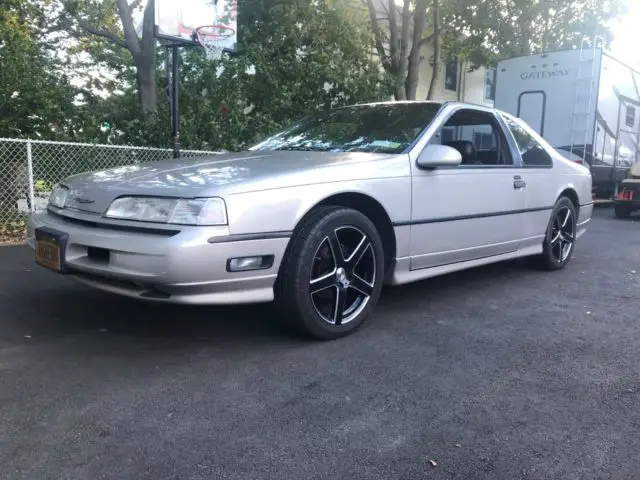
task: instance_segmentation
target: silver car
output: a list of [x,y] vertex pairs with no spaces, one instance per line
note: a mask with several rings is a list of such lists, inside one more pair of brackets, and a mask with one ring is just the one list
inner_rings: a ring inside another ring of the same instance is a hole
[[277,301],[284,319],[308,334],[326,340],[353,333],[373,312],[383,284],[398,285],[507,259],[528,257],[547,270],[562,269],[570,261],[575,242],[584,232],[592,214],[591,175],[587,168],[565,159],[521,120],[490,108],[454,102],[385,102],[344,107],[310,116],[243,152],[222,154],[202,159],[178,159],[93,172],[67,177],[52,192],[47,209],[29,216],[28,243],[34,248],[36,263],[99,289],[147,301],[192,304],[230,304]]

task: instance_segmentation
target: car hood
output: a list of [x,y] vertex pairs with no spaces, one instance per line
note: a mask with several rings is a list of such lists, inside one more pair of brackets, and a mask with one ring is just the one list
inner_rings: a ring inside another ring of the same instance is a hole
[[115,197],[130,194],[152,196],[164,196],[188,198],[213,196],[331,181],[371,177],[370,169],[363,169],[361,163],[393,158],[392,154],[346,153],[284,151],[269,152],[248,152],[219,154],[205,157],[175,159],[120,167],[76,175],[66,178],[62,183],[70,189],[66,205],[79,210],[103,213]]

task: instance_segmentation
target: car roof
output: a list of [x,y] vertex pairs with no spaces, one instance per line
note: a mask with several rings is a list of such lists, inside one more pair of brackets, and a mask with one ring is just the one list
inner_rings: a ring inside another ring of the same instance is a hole
[[448,102],[421,100],[391,100],[389,101],[381,101],[364,103],[360,103],[338,107],[336,109],[348,108],[352,107],[363,106],[383,106],[388,105],[409,104],[413,104],[436,105],[441,106]]
[[428,104],[441,106],[454,105],[471,108],[477,108],[481,110],[491,110],[498,113],[507,114],[507,113],[494,107],[478,103],[459,101],[445,101],[423,100],[391,100],[387,101],[384,101],[361,103],[338,107],[337,109],[359,106],[382,106],[387,105],[410,104],[421,104],[428,105]]

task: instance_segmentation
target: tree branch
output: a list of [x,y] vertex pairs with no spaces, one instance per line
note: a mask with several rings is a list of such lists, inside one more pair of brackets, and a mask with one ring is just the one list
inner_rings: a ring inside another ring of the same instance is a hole
[[432,33],[426,37],[422,38],[419,43],[420,47],[432,42],[435,36],[436,35]]
[[372,0],[361,0],[364,2],[366,1],[367,8],[368,8],[371,25],[374,36],[376,50],[377,50],[382,62],[383,66],[387,71],[391,71],[391,66],[382,39],[382,35],[379,24],[377,19],[376,10]]
[[[155,1],[149,1],[145,8],[143,16],[142,36],[141,47],[142,51],[148,53],[155,52],[155,44],[156,40],[154,34],[155,12],[154,8]],[[152,56],[155,57],[155,53]]]
[[[124,48],[128,48],[126,42],[117,35],[109,30],[100,28],[92,25],[86,20],[78,16],[77,12],[68,0],[61,1],[64,13],[63,13],[57,17],[56,25],[54,25],[49,29],[47,33],[52,33],[58,31],[65,31],[71,35],[78,36],[78,32],[74,32],[74,26],[71,20],[73,19],[81,29],[93,35],[104,38],[117,45]],[[67,16],[64,15],[65,12]]]
[[429,87],[427,97],[428,101],[434,98],[437,81],[440,72],[441,62],[440,55],[441,57],[440,26],[439,0],[433,0],[433,9],[432,13],[433,17],[434,38],[434,42],[433,59],[434,57],[432,76]]
[[399,69],[400,65],[400,37],[398,31],[396,17],[397,19],[394,3],[395,0],[388,0],[390,4],[389,13],[390,46],[390,52],[391,62],[393,65],[394,69]]
[[131,10],[126,0],[116,0],[119,14],[122,24],[127,47],[135,58],[139,56],[141,51],[140,43],[135,30]]
[[409,26],[411,15],[410,8],[411,0],[404,0],[402,15],[400,46],[400,53],[399,70],[404,73],[407,72],[408,66],[409,36],[410,32]]
[[117,45],[124,48],[127,48],[127,45],[125,41],[112,32],[105,29],[98,28],[93,26],[83,19],[75,17],[76,22],[80,28],[93,35],[98,36],[104,38]]

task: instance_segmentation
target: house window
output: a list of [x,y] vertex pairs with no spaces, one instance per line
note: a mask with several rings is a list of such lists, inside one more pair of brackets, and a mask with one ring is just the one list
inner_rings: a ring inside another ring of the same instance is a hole
[[631,127],[633,127],[635,123],[635,118],[636,112],[635,108],[631,106],[627,106],[626,109],[626,126]]
[[458,69],[458,63],[456,60],[447,62],[445,69],[445,90],[452,91],[457,91]]
[[495,81],[496,69],[488,69],[485,71],[484,88],[484,99],[488,101],[495,101]]

